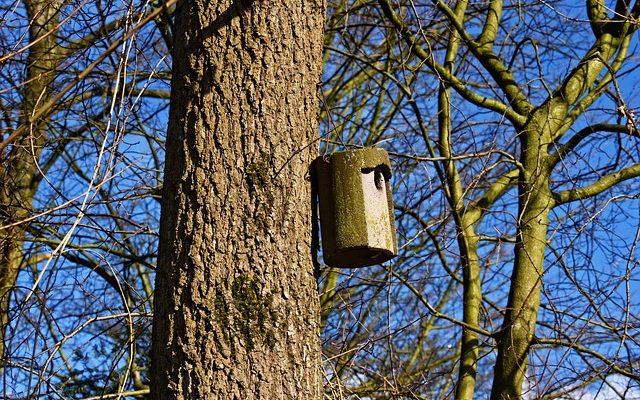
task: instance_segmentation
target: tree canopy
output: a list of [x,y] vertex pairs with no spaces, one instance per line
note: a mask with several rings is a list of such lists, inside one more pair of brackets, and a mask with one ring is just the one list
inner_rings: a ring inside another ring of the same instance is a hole
[[[379,146],[391,153],[399,256],[383,265],[358,269],[328,268],[318,252],[325,394],[331,399],[541,398],[640,397],[639,261],[636,248],[640,234],[640,136],[635,116],[639,92],[637,25],[640,17],[640,4],[623,1],[450,1],[330,0],[327,5],[323,82],[319,89],[321,108],[317,138],[298,147],[319,146],[319,154],[366,146]],[[0,251],[0,312],[3,344],[1,384],[5,395],[60,398],[133,397],[148,394],[153,285],[158,243],[159,208],[168,114],[175,2],[105,2],[24,0],[0,2]]]

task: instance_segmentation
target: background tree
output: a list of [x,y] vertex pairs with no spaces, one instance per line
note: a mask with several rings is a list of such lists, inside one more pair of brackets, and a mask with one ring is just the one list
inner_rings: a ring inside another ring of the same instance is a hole
[[[26,71],[22,93],[22,105],[13,116],[8,111],[5,115],[10,126],[12,117],[16,119],[17,129],[9,134],[2,144],[4,149],[10,143],[10,148],[6,151],[2,166],[2,187],[0,193],[0,201],[3,211],[3,225],[11,225],[0,231],[1,256],[0,261],[0,343],[4,343],[4,333],[9,320],[9,306],[10,291],[16,283],[18,274],[24,263],[22,256],[25,233],[23,224],[11,224],[29,217],[37,185],[40,180],[37,162],[47,135],[46,126],[51,112],[40,107],[50,100],[53,91],[54,71],[58,68],[61,50],[56,40],[56,36],[50,34],[58,23],[59,10],[57,4],[39,1],[25,1],[24,6],[27,18],[30,23],[28,29],[29,48],[25,66]],[[0,345],[0,358],[4,349]]]
[[170,12],[172,1],[164,7],[151,7],[142,3],[34,1],[0,3],[0,32],[2,87],[0,91],[2,180],[0,195],[2,203],[0,278],[2,294],[0,310],[3,338],[1,391],[7,396],[87,397],[113,393],[146,392],[153,270],[156,255],[157,189],[159,182],[159,155],[167,120],[161,115],[167,104],[167,47],[159,31],[169,32],[161,16]]
[[[334,67],[325,68],[331,120],[324,129],[336,135],[335,146],[379,143],[396,153],[396,202],[404,241],[403,257],[387,269],[358,270],[344,275],[328,270],[324,281],[325,333],[334,392],[385,398],[391,395],[413,398],[484,397],[502,398],[579,396],[583,386],[593,391],[619,373],[628,387],[637,386],[637,303],[631,296],[638,275],[635,247],[638,222],[636,197],[638,168],[637,132],[630,102],[634,97],[633,39],[637,6],[592,1],[580,7],[560,1],[531,4],[501,2],[337,2],[332,14],[337,26],[328,48]],[[353,78],[350,85],[339,85],[349,73]]]

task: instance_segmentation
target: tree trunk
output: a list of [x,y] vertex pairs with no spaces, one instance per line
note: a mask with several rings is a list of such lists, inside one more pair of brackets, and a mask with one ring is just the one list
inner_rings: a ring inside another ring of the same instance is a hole
[[[497,346],[498,352],[494,373],[491,400],[520,399],[528,362],[528,358],[534,336],[540,302],[540,293],[544,269],[544,257],[546,245],[549,214],[553,206],[553,202],[549,186],[550,171],[547,152],[551,134],[556,129],[547,122],[552,114],[543,107],[532,119],[526,130],[521,135],[521,160],[522,167],[519,180],[519,205],[517,233],[514,265],[512,273],[509,296],[502,328],[499,333]],[[565,110],[556,107],[556,112]],[[553,105],[549,105],[550,109],[554,110]]]
[[321,389],[318,296],[312,265],[310,187],[306,178],[317,138],[317,89],[321,68],[321,47],[323,35],[324,5],[320,0],[234,0],[216,1],[198,0],[179,3],[175,16],[176,32],[170,117],[169,122],[154,311],[151,386],[153,399],[319,399]]
[[47,0],[32,0],[23,2],[30,22],[29,29],[29,53],[27,59],[22,113],[19,119],[19,124],[26,127],[27,134],[15,140],[7,152],[1,155],[0,198],[0,226],[11,226],[0,230],[0,360],[4,358],[6,328],[9,322],[9,308],[11,291],[15,285],[19,272],[25,265],[23,254],[25,227],[19,223],[30,215],[34,196],[40,179],[37,164],[41,149],[46,140],[46,124],[48,120],[46,116],[34,123],[29,122],[30,118],[51,97],[59,55],[55,33],[51,34],[58,22],[58,4]]

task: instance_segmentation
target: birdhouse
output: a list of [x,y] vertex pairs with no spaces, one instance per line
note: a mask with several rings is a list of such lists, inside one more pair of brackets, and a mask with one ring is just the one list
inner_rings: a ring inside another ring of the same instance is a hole
[[397,247],[392,196],[390,184],[391,166],[388,154],[380,148],[366,148],[335,153],[329,156],[318,157],[315,161],[320,212],[320,221],[322,236],[323,257],[326,264],[335,267],[359,267],[379,264],[392,258],[397,254]]

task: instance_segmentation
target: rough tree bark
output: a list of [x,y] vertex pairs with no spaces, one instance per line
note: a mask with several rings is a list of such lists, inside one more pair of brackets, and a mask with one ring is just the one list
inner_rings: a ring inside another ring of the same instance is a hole
[[324,7],[322,0],[197,1],[180,2],[175,15],[176,31],[170,118],[169,123],[154,312],[151,385],[153,399],[320,399],[320,361],[318,297],[311,256],[310,190],[306,175],[316,147],[311,145],[316,137],[317,89],[321,68],[321,47],[323,35]]
[[26,63],[26,77],[23,92],[23,106],[19,120],[20,128],[25,128],[25,134],[14,140],[6,153],[0,156],[0,226],[6,226],[0,230],[0,360],[4,359],[5,337],[9,316],[10,294],[16,282],[19,272],[25,265],[23,250],[25,234],[25,226],[19,223],[30,215],[34,196],[40,179],[37,163],[43,144],[46,140],[46,128],[49,112],[36,121],[31,121],[31,117],[38,112],[51,96],[59,57],[56,35],[52,33],[57,26],[60,4],[47,0],[32,0],[24,2],[29,21],[29,48]]

